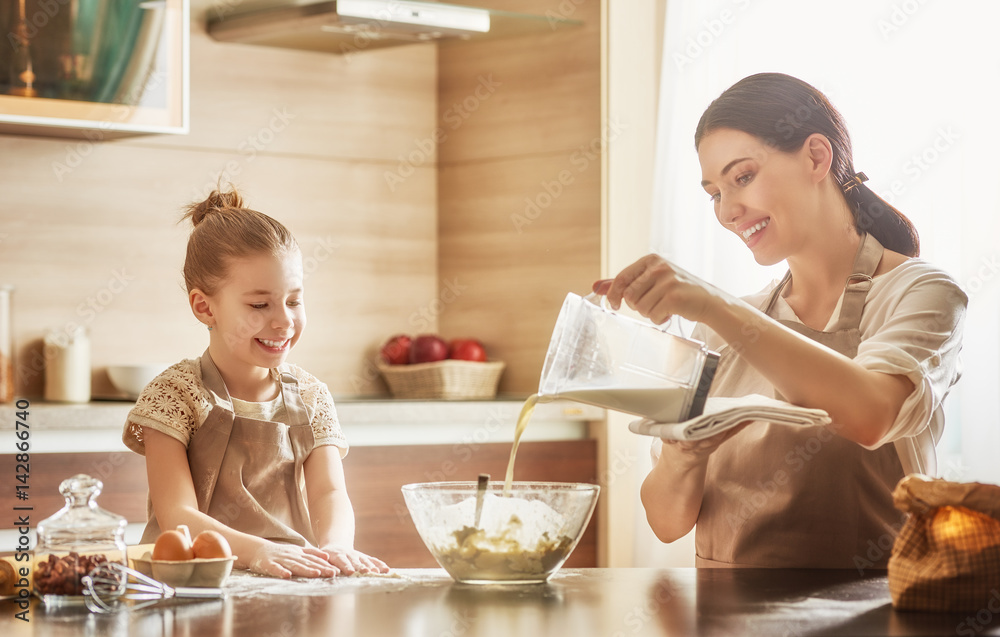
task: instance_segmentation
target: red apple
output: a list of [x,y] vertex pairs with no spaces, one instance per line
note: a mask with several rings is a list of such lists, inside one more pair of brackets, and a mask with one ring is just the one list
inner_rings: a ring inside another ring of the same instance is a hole
[[448,358],[448,347],[446,341],[435,335],[425,334],[418,336],[414,339],[410,348],[409,361],[411,364],[415,364],[440,361]]
[[487,359],[486,351],[481,342],[475,339],[455,339],[451,341],[449,348],[449,358],[459,360],[485,362]]
[[410,354],[411,344],[411,338],[407,335],[396,335],[389,339],[382,347],[380,353],[382,360],[391,365],[404,365],[408,363]]

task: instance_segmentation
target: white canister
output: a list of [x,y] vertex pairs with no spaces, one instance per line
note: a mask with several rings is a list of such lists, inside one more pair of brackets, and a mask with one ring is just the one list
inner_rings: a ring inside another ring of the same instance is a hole
[[44,397],[45,401],[62,402],[89,402],[91,394],[90,342],[86,331],[82,326],[73,331],[50,332],[44,339],[44,356],[46,363]]

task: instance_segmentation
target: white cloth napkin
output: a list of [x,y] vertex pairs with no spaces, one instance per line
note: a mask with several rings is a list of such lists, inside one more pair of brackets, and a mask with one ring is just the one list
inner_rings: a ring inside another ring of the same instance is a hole
[[628,427],[634,433],[672,440],[701,440],[727,430],[744,421],[763,421],[794,426],[806,426],[827,425],[831,423],[831,419],[825,410],[800,407],[786,402],[756,394],[739,397],[712,397],[707,399],[702,415],[680,423],[661,423],[646,419],[634,421]]

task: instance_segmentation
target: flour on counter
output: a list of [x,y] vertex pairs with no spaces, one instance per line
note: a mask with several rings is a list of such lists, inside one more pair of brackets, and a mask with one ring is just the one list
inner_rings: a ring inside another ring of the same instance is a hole
[[233,571],[223,588],[226,594],[233,597],[249,597],[263,595],[294,596],[323,596],[340,593],[361,592],[390,592],[404,589],[413,585],[446,585],[451,583],[451,579],[441,571],[436,569],[405,569],[394,570],[387,574],[359,574],[330,578],[293,578],[288,580],[253,574],[247,571]]

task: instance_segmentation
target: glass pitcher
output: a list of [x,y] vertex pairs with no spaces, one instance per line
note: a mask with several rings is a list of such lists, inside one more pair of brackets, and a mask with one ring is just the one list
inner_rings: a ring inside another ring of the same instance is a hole
[[555,326],[544,363],[538,391],[540,398],[562,398],[645,417],[660,422],[680,422],[701,415],[720,355],[707,349],[703,343],[669,333],[661,327],[616,313],[603,302],[604,297],[592,294],[584,297],[571,293],[566,297]]

